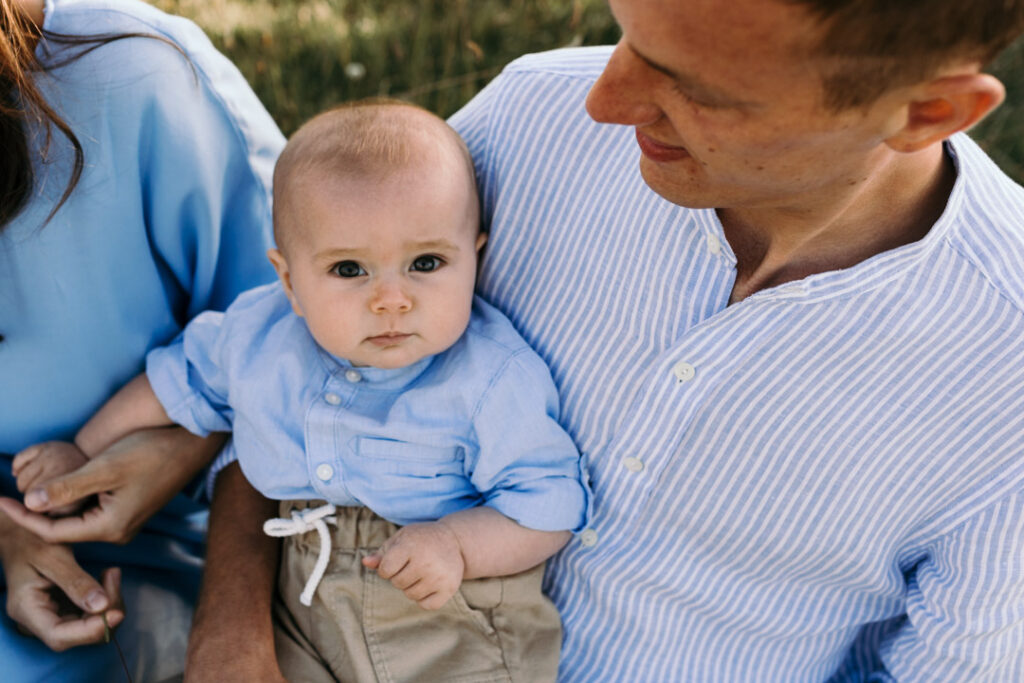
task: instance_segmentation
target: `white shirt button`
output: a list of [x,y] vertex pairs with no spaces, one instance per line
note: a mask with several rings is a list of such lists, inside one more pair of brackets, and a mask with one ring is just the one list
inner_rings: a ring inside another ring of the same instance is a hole
[[346,380],[352,383],[356,383],[361,381],[362,377],[361,373],[354,369],[347,369],[344,374]]
[[642,471],[645,466],[643,461],[638,458],[630,456],[623,459],[623,465],[631,472],[638,473]]
[[341,404],[341,397],[334,393],[328,393],[324,396],[324,400],[328,403],[335,406]]
[[586,547],[591,547],[597,544],[598,538],[598,533],[593,529],[589,528],[582,531],[579,536],[580,543]]
[[679,382],[686,382],[692,380],[695,376],[695,368],[691,364],[684,361],[681,361],[674,366],[672,371]]
[[788,296],[802,296],[807,293],[804,285],[796,284],[781,287],[779,291],[782,294]]
[[326,463],[324,463],[317,466],[316,470],[316,474],[319,479],[323,481],[327,481],[331,479],[334,473],[333,467]]
[[717,236],[713,234],[708,234],[706,241],[706,245],[709,252],[716,256],[722,253],[722,246],[721,242]]

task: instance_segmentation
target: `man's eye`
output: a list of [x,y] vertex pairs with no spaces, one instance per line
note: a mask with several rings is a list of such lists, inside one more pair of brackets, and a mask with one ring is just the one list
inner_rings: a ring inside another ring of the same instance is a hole
[[330,272],[342,278],[355,278],[366,274],[366,272],[356,261],[342,261],[332,266]]
[[441,258],[433,255],[422,255],[413,260],[411,267],[411,270],[417,272],[431,272],[440,268],[444,263]]

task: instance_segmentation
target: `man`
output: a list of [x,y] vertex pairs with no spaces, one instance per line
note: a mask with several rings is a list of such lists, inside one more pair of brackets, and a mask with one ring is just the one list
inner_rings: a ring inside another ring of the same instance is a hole
[[[480,287],[550,363],[563,400],[563,421],[589,460],[595,499],[594,524],[550,563],[547,586],[566,624],[561,677],[564,681],[1024,681],[1024,191],[1003,176],[961,132],[1001,103],[1004,88],[979,69],[1024,27],[1024,2],[827,2],[823,0],[610,0],[624,37],[615,50],[566,51],[519,60],[452,121],[474,150],[491,234]],[[211,608],[198,622],[193,645],[224,629]],[[214,577],[229,573],[224,558],[210,558]]]
[[1024,265],[1024,191],[1005,178],[961,132],[1002,101],[1002,85],[978,69],[1023,28],[1024,3],[854,3],[687,0],[611,0],[624,37],[614,50],[572,51],[521,59],[452,121],[475,153],[491,234],[480,287],[551,364],[562,397],[566,425],[589,460],[595,495],[594,525],[549,564],[548,588],[566,623],[561,678],[570,681],[759,681],[888,680],[911,681],[1024,680]]

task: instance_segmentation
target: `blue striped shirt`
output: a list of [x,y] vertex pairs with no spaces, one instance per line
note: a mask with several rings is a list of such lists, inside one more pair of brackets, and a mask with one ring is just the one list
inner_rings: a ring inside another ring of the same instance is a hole
[[550,366],[562,399],[562,422],[589,459],[594,496],[593,524],[550,563],[546,587],[564,616],[563,681],[1021,681],[1024,672],[1024,194],[963,134],[947,145],[959,174],[944,213],[924,239],[841,269],[767,289],[729,307],[737,262],[714,211],[681,208],[659,197],[642,182],[632,128],[594,124],[584,112],[584,97],[611,52],[605,47],[528,56],[514,63],[452,120],[476,158],[490,236],[481,276],[481,293],[505,312]]

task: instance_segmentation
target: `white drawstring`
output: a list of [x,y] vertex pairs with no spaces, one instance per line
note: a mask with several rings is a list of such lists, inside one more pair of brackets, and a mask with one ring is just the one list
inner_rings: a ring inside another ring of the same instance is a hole
[[333,504],[328,503],[318,508],[308,508],[302,511],[292,510],[291,519],[281,518],[271,518],[264,523],[263,530],[267,535],[275,537],[284,537],[301,534],[315,528],[319,535],[321,543],[318,557],[314,568],[300,597],[300,602],[307,607],[311,605],[313,595],[327,568],[331,547],[331,542],[326,523],[336,524],[336,517],[332,516],[337,511]]

